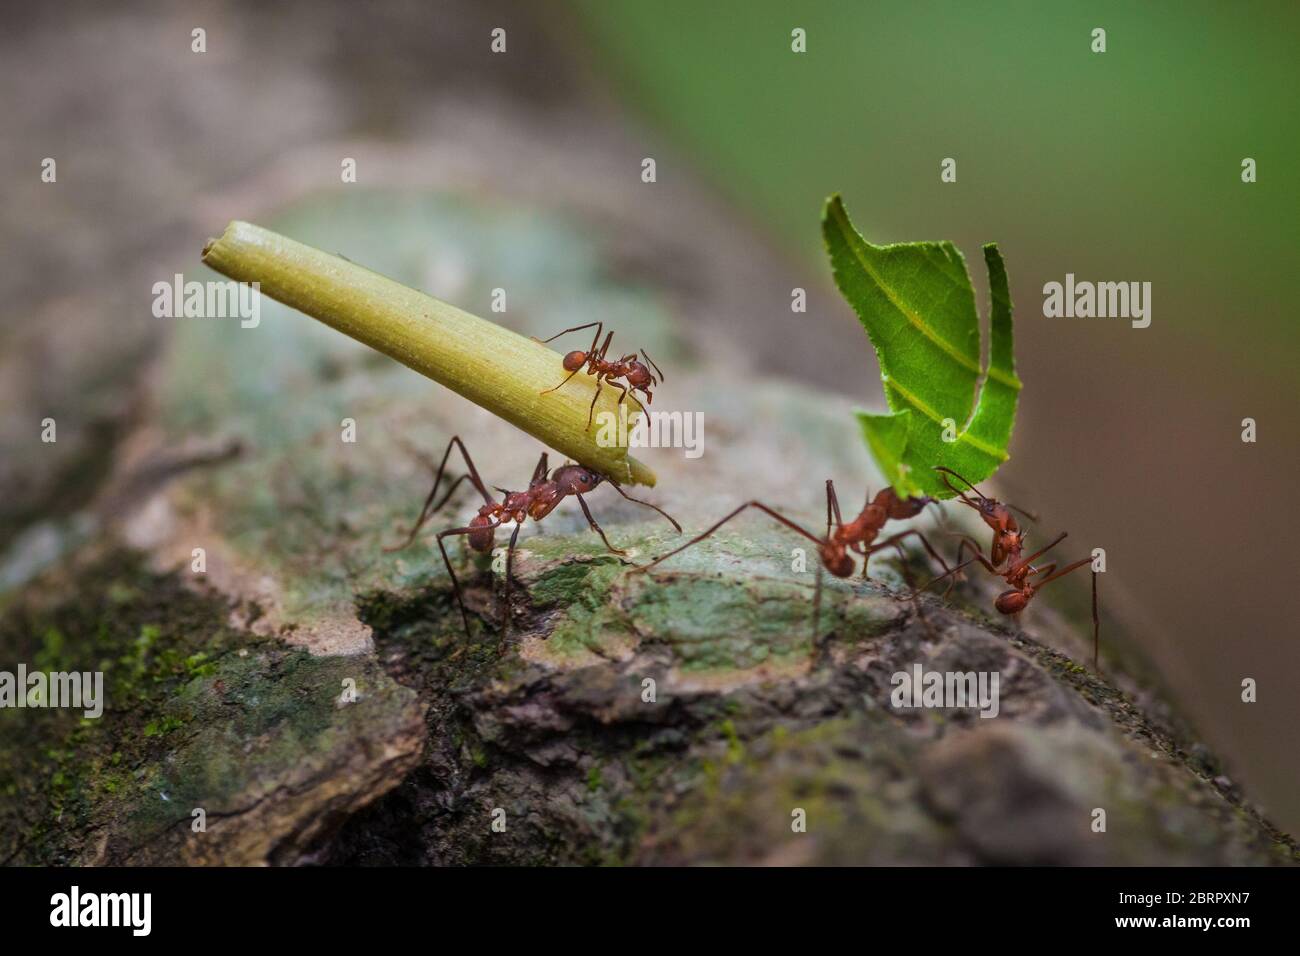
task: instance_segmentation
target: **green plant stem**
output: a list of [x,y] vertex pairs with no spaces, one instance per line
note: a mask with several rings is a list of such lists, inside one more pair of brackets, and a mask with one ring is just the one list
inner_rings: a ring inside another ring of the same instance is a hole
[[[261,292],[399,361],[520,428],[554,450],[621,483],[654,485],[656,475],[619,445],[605,447],[596,442],[601,411],[617,413],[617,389],[605,388],[596,403],[592,425],[587,424],[595,388],[594,378],[580,372],[560,390],[540,395],[567,377],[559,355],[550,348],[353,263],[249,223],[234,220],[219,239],[210,240],[202,252],[203,263],[238,282],[259,282]],[[629,426],[642,411],[641,406],[629,397]]]

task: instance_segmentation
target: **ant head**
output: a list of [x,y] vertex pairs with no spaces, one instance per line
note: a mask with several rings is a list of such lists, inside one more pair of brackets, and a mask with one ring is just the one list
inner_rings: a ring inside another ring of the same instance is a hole
[[840,578],[846,578],[851,576],[855,570],[855,566],[853,558],[842,545],[827,541],[819,546],[820,556],[824,565],[829,573]]
[[580,465],[565,465],[554,472],[552,479],[566,494],[583,494],[591,492],[604,480],[604,476],[590,469]]
[[933,500],[928,497],[911,497],[901,500],[896,494],[892,494],[891,488],[892,499],[888,505],[888,518],[894,520],[905,520],[917,516]]
[[631,387],[644,389],[650,386],[657,384],[655,378],[647,367],[637,360],[632,360],[627,364],[626,379]]
[[587,362],[587,352],[576,350],[568,353],[564,356],[562,364],[565,370],[571,372],[575,372],[581,368]]

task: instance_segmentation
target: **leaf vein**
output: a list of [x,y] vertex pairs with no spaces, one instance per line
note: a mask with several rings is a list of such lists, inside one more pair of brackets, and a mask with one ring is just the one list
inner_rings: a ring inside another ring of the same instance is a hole
[[841,209],[835,209],[835,217],[848,246],[864,269],[868,273],[890,302],[907,321],[938,347],[961,365],[977,374],[981,373],[979,362],[970,359],[944,338],[940,336],[918,315],[898,299],[893,289],[884,282],[882,278],[861,253],[852,239],[850,226],[844,218]]
[[[884,377],[886,386],[894,391],[910,405],[941,427],[944,420],[934,409],[913,393],[898,384],[896,379]],[[957,440],[965,443],[1000,462],[1007,460],[1009,456],[1004,452],[969,434],[969,431],[963,431],[957,435]]]

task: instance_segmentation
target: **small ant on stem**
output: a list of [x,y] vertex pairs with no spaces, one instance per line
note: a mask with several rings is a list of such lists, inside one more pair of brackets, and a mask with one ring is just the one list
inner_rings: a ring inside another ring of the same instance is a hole
[[896,548],[903,561],[903,574],[912,586],[901,541],[913,536],[917,538],[931,557],[949,574],[949,567],[920,530],[912,528],[877,543],[876,538],[889,520],[906,520],[917,516],[933,500],[927,497],[900,498],[891,486],[884,488],[873,499],[868,492],[864,507],[858,516],[848,523],[843,521],[833,481],[828,479],[826,483],[827,507],[827,531],[821,538],[764,503],[753,499],[741,505],[690,541],[629,573],[645,572],[671,557],[711,536],[725,524],[749,508],[756,508],[815,544],[821,561],[816,584],[813,624],[815,640],[818,627],[822,584],[821,567],[839,579],[851,577],[855,569],[854,554],[863,558],[863,580],[869,580],[868,569],[871,556],[890,547]]
[[[1081,559],[1057,571],[1056,561],[1037,569],[1030,563],[1053,548],[1068,536],[1063,532],[1043,548],[1027,556],[1023,556],[1025,537],[1010,509],[1015,507],[1000,502],[983,494],[977,487],[953,470],[938,465],[943,481],[962,503],[974,509],[993,533],[989,556],[985,556],[977,542],[965,534],[958,550],[955,567],[924,585],[923,590],[945,577],[954,576],[967,566],[977,561],[991,573],[1004,579],[1009,588],[998,595],[994,605],[1000,613],[1011,616],[1021,613],[1039,590],[1047,584],[1092,562],[1092,558]],[[1099,619],[1097,607],[1097,571],[1092,573],[1092,613],[1094,628],[1094,667],[1097,666],[1099,654]],[[963,489],[953,487],[948,476],[955,477],[978,497],[973,501]],[[969,548],[974,556],[962,563],[963,552]],[[1034,517],[1021,509],[1016,510],[1029,517]]]
[[[448,529],[438,533],[436,539],[458,603],[466,636],[470,633],[467,613],[459,584],[444,544],[445,537],[466,535],[470,548],[479,553],[491,553],[497,528],[514,522],[506,557],[503,630],[508,631],[513,558],[517,539],[526,519],[540,521],[548,515],[568,496],[576,498],[591,529],[597,533],[610,552],[622,557],[626,552],[613,546],[593,516],[584,497],[605,481],[628,500],[652,509],[665,517],[680,534],[681,528],[677,521],[657,506],[627,494],[616,481],[582,465],[566,464],[548,473],[548,453],[543,452],[535,468],[526,491],[516,492],[496,488],[504,496],[501,502],[493,501],[460,437],[454,436],[449,443],[437,471],[434,483],[408,536],[401,544],[383,549],[388,552],[402,550],[410,545],[426,522],[446,504],[462,481],[468,478],[485,502],[466,526]],[[443,497],[434,504],[452,449],[458,447],[468,471],[452,481]]]
[[[589,410],[588,428],[591,424],[595,403],[606,381],[622,391],[617,403],[622,404],[630,392],[643,392],[647,406],[652,402],[651,386],[657,386],[665,377],[643,348],[640,353],[657,374],[658,378],[637,357],[637,353],[626,354],[614,361],[607,360],[606,356],[611,345],[614,332],[610,331],[601,345],[597,348],[603,328],[603,322],[594,322],[564,330],[545,340],[533,339],[546,344],[565,334],[594,327],[596,331],[590,348],[586,351],[575,350],[566,354],[562,361],[563,367],[571,373],[558,385],[539,394],[545,394],[559,389],[585,367],[588,374],[596,376],[597,388]],[[626,383],[617,380],[626,378]]]

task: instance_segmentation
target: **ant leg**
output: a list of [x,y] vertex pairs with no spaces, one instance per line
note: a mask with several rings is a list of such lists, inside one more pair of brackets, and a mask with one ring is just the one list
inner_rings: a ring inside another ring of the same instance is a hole
[[[951,577],[941,599],[946,601],[957,581],[961,579],[961,571],[978,557],[992,573],[999,574],[994,565],[983,558],[982,551],[977,541],[965,533],[952,533],[961,539],[954,562],[954,567],[949,571],[933,579],[925,585],[924,590],[945,577]],[[963,562],[962,558],[968,548],[973,554],[971,559]]]
[[[961,564],[963,556],[968,548],[975,555],[982,555],[982,550],[977,542],[967,534],[957,534],[961,538],[954,564]],[[944,591],[943,599],[946,600],[956,582],[960,579],[960,575],[954,571],[948,586]]]
[[640,353],[653,368],[658,375],[660,383],[666,379],[664,375],[657,365],[644,349],[640,349]]
[[[443,542],[444,537],[452,536],[465,535],[482,529],[467,527],[444,530],[436,536],[437,543],[452,584],[453,589],[462,618],[463,625],[466,637],[470,638],[470,631],[467,614],[458,580],[456,576]],[[498,525],[491,525],[492,529]]]
[[[1020,559],[1013,567],[1019,569],[1026,567],[1036,558],[1046,553],[1057,545],[1068,536],[1068,532],[1062,532],[1060,535],[1042,548],[1028,556]],[[1012,571],[1012,566],[1008,566],[1008,572]],[[1038,585],[1046,584],[1045,580]]]
[[485,503],[492,504],[493,500],[486,488],[464,444],[458,436],[454,436],[449,443],[448,449],[444,456],[443,463],[444,467],[452,446],[458,447],[466,464],[472,483],[484,499]]
[[[917,529],[908,529],[877,544],[867,550],[864,563],[869,562],[871,556],[877,551],[893,546],[898,547],[901,557],[904,553],[901,548],[901,540],[914,536],[919,540],[927,552],[944,570],[945,575],[954,573],[930,543],[923,533]],[[907,577],[906,559],[902,566]]]
[[[598,353],[600,359],[603,361],[606,357],[611,344],[614,333],[612,329],[606,337],[606,338]],[[596,342],[593,339],[593,350]],[[596,337],[599,338],[599,332]]]
[[604,379],[603,374],[597,376],[597,385],[596,390],[589,408],[589,416],[587,428],[590,429],[594,414],[594,407],[604,386]]
[[504,606],[502,630],[503,640],[508,639],[511,620],[511,605],[510,600],[511,592],[513,557],[515,552],[517,539],[523,524],[517,522],[508,544],[505,573],[504,597],[503,602]]
[[[901,542],[902,538],[906,537],[906,532],[882,543],[881,547],[886,547],[892,544],[899,554],[901,571],[910,592],[909,596],[916,616],[931,639],[937,639],[937,635],[924,611],[920,601],[920,593],[915,586],[915,581],[907,562],[907,556]],[[864,564],[869,561],[870,553],[864,560]],[[923,538],[918,531],[918,536]]]
[[534,470],[529,486],[531,488],[540,482],[545,480],[549,472],[548,461],[548,452],[543,452]]
[[543,395],[558,390],[582,370],[581,366],[572,372],[558,385],[552,388],[540,392],[539,395]]
[[823,591],[823,566],[819,563],[817,567],[815,583],[815,588],[813,606],[812,625],[811,646],[814,653],[818,651],[820,644],[819,634],[820,628],[820,614]]
[[606,479],[615,489],[621,495],[627,500],[650,508],[658,512],[670,522],[677,533],[681,533],[681,526],[672,516],[660,508],[647,501],[642,500],[629,495],[624,491],[619,484],[611,479]]
[[826,484],[827,506],[827,529],[826,536],[828,540],[832,529],[832,516],[833,514],[836,526],[842,526],[843,523],[837,496],[832,479],[827,479]]
[[644,572],[682,551],[708,538],[724,525],[745,510],[751,507],[757,508],[787,527],[801,535],[819,547],[824,543],[821,539],[770,507],[755,500],[751,500],[738,507],[705,531],[683,545],[657,558],[648,564],[635,568],[631,573]]
[[[1099,618],[1097,608],[1097,571],[1092,573],[1092,610],[1094,629],[1094,666],[1097,667],[1099,652]],[[1058,571],[1050,574],[1036,585],[1036,590],[1040,590],[1043,586],[1084,566],[1092,563],[1093,558],[1089,557],[1075,562]]]
[[1094,628],[1094,669],[1098,669],[1099,647],[1099,620],[1097,602],[1097,573],[1094,569],[1092,573],[1091,603]]
[[[390,552],[403,549],[411,544],[425,523],[445,505],[461,480],[468,476],[487,504],[491,504],[492,500],[467,450],[459,436],[453,436],[448,445],[437,471],[434,484],[423,505],[419,515],[406,540],[400,545],[383,549]],[[468,475],[460,477],[453,482],[445,497],[435,506],[433,502],[445,472],[447,463],[453,448],[459,448],[468,470]]]
[[971,564],[977,561],[981,564],[993,575],[1000,578],[1004,577],[1003,573],[985,557],[981,552],[977,552],[973,557],[938,576],[922,586],[921,591],[926,590],[934,584],[945,578],[958,573]]
[[626,554],[626,551],[614,547],[608,540],[605,534],[590,512],[589,508],[583,497],[580,493],[574,492],[575,495],[585,516],[589,522],[589,526],[599,535],[609,551],[617,555],[622,556]]
[[410,546],[426,522],[442,508],[450,499],[460,484],[470,476],[461,474],[452,482],[442,500],[435,505],[431,504],[438,488],[436,484],[427,496],[416,521],[405,540],[396,545],[386,546],[381,549],[386,553],[391,553],[403,550]]
[[[866,546],[860,546],[856,549],[864,558],[862,580],[864,583],[872,581],[869,574],[869,558],[870,552]],[[863,512],[871,505],[873,499],[868,485],[865,490]]]
[[[596,334],[596,339],[598,340],[603,326],[603,322],[594,322],[566,329],[556,334],[545,340],[539,340],[534,337],[534,341],[538,341],[542,344],[546,344],[563,335],[572,332],[580,331],[585,329],[594,327],[597,329]],[[593,341],[593,350],[595,346],[595,341]]]

